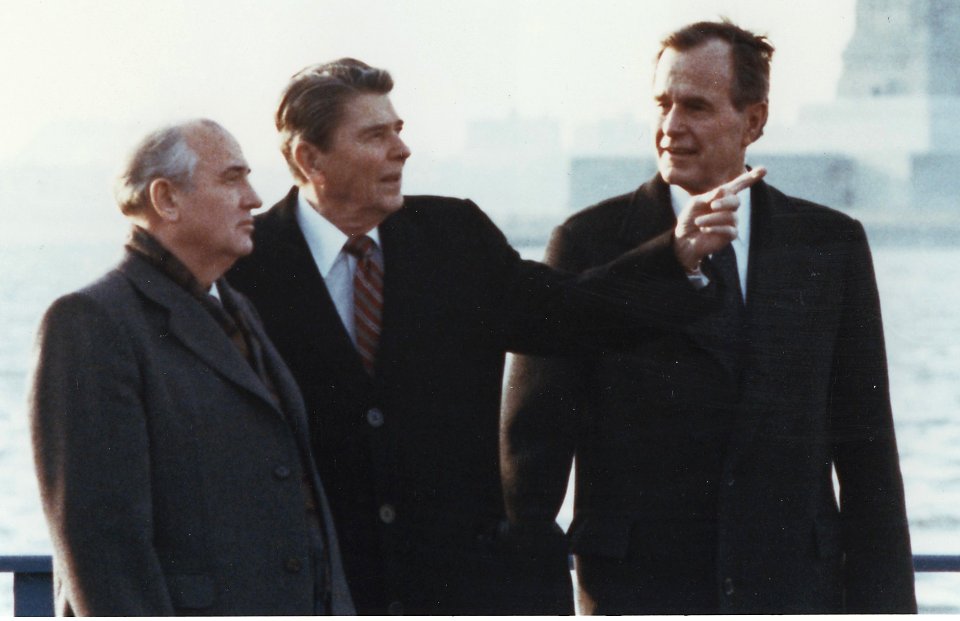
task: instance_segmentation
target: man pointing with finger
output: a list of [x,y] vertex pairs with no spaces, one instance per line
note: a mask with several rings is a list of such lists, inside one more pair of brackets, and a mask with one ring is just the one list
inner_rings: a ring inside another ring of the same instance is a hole
[[676,248],[690,278],[723,300],[723,310],[675,332],[654,337],[635,354],[609,354],[563,359],[521,357],[515,363],[505,404],[502,458],[508,515],[517,529],[552,523],[561,504],[572,459],[576,455],[575,516],[569,535],[576,562],[582,612],[601,614],[818,613],[895,613],[916,611],[910,546],[890,403],[879,302],[869,250],[861,224],[839,213],[783,194],[760,180],[747,191],[744,178],[746,148],[761,136],[767,117],[771,46],[765,38],[726,22],[693,24],[668,36],[661,44],[655,75],[657,176],[632,193],[607,200],[572,217],[554,232],[546,262],[571,271],[587,269],[670,229],[684,241],[689,222],[674,216],[693,194],[704,227],[721,212],[706,210],[739,195],[739,237],[731,244],[704,234]]
[[318,469],[326,485],[351,594],[359,614],[503,615],[573,612],[566,540],[554,530],[512,532],[506,519],[498,460],[501,393],[505,353],[572,354],[637,344],[646,332],[674,332],[702,306],[716,306],[716,297],[692,288],[679,261],[692,263],[732,237],[737,196],[718,191],[712,202],[695,201],[678,218],[689,225],[675,239],[669,232],[636,248],[627,248],[599,269],[575,276],[521,258],[474,202],[446,197],[402,195],[402,170],[412,153],[400,135],[405,126],[389,97],[394,82],[388,71],[348,58],[305,68],[289,79],[275,117],[283,151],[297,184],[286,197],[257,218],[253,253],[236,264],[229,277],[254,302],[268,332],[303,390]]

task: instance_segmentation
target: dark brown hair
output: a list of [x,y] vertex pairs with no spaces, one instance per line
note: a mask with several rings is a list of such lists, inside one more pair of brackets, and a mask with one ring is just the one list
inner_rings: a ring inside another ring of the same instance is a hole
[[298,138],[306,141],[325,151],[330,148],[333,134],[342,119],[347,103],[361,93],[387,94],[393,89],[393,79],[386,70],[375,68],[353,58],[342,58],[331,62],[308,66],[292,76],[283,92],[275,117],[275,123],[281,138],[281,150],[295,178],[300,181],[305,181],[293,158],[293,143]]

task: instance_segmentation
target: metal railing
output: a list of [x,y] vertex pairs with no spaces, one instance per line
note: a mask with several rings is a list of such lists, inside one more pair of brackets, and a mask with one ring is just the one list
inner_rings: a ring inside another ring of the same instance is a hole
[[[53,616],[52,575],[52,565],[50,556],[0,556],[0,573],[13,573],[14,616]],[[913,559],[915,572],[960,572],[960,555],[914,555]]]
[[51,556],[0,556],[0,573],[13,573],[14,609],[14,616],[53,616],[52,571]]

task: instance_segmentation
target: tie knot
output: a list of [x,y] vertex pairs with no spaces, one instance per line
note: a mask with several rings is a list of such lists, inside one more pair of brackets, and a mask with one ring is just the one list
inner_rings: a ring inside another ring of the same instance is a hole
[[367,235],[353,237],[348,240],[343,247],[345,251],[359,259],[363,259],[369,257],[373,252],[376,247],[376,243]]

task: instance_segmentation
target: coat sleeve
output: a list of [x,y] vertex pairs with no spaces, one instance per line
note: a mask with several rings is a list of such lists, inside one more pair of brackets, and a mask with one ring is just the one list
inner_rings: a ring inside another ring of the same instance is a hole
[[[656,236],[635,248],[627,249],[613,259],[578,269],[558,264],[549,265],[521,259],[502,234],[479,209],[473,206],[480,220],[462,227],[471,237],[460,244],[472,256],[481,257],[482,273],[473,273],[472,278],[486,278],[490,298],[487,302],[488,321],[498,340],[507,351],[544,355],[593,353],[604,349],[629,350],[647,338],[651,331],[673,330],[711,310],[716,301],[693,287],[673,254],[672,231]],[[568,231],[564,225],[555,231],[553,244],[567,243]]]
[[[587,390],[586,385],[587,363],[584,357],[548,357],[517,355],[513,360],[507,385],[502,416],[501,463],[507,512],[513,526],[520,530],[545,532],[552,528],[565,496],[575,448],[576,416],[582,408]],[[545,262],[552,267],[573,272],[584,269],[584,258],[577,250],[562,227],[557,227],[547,248]]]
[[844,582],[847,613],[903,613],[916,612],[911,550],[902,481],[890,402],[886,359],[879,300],[870,252],[862,227],[856,222],[846,240],[849,250],[845,273],[840,325],[837,334],[830,405],[836,470],[840,488],[840,503],[845,560]]
[[109,616],[173,615],[174,611],[153,544],[149,440],[143,399],[142,370],[127,332],[97,302],[83,294],[73,294],[55,302],[41,322],[29,406],[33,448],[42,501],[54,549],[57,609],[62,614]]

